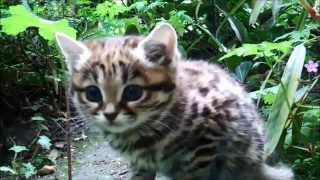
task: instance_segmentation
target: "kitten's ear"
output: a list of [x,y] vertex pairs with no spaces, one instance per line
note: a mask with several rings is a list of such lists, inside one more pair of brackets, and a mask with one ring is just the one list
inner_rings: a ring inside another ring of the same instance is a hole
[[68,67],[68,69],[71,73],[80,69],[86,62],[89,58],[90,56],[90,52],[88,48],[82,43],[78,41],[77,41],[70,37],[62,33],[56,33],[56,39],[57,43],[61,50],[61,51],[65,57],[66,63]]
[[177,36],[176,32],[172,26],[170,24],[166,23],[159,23],[145,39],[141,43],[145,53],[146,58],[150,61],[161,65],[168,65],[172,63],[179,55],[180,57],[177,47]]

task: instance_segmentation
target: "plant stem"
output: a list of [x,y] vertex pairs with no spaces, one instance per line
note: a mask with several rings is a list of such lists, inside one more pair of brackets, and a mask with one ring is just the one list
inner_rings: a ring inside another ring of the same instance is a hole
[[226,53],[228,51],[226,47],[220,42],[219,41],[215,36],[214,38],[214,35],[207,29],[198,24],[193,24],[196,26],[208,35],[216,44],[222,51]]
[[[227,13],[227,14],[217,29],[215,35],[216,33],[216,37],[218,37],[219,34],[221,29],[222,29],[222,28],[227,22],[229,17],[236,13],[236,12],[246,1],[247,0],[242,0],[238,3],[237,3],[235,7],[231,9],[230,13]],[[215,5],[219,8],[217,9],[220,9],[217,5]]]

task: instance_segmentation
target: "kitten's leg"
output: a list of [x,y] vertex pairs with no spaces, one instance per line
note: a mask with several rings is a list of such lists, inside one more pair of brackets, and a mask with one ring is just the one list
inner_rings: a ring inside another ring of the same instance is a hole
[[154,180],[156,175],[156,172],[142,169],[132,168],[132,175],[130,179],[131,180]]
[[264,179],[262,180],[292,180],[294,179],[294,175],[292,171],[292,170],[287,167],[284,166],[272,167],[266,164],[263,164],[261,168],[262,173],[264,177]]
[[252,164],[247,164],[243,163],[243,166],[237,166],[232,168],[228,167],[224,167],[217,176],[212,177],[207,180],[261,180],[293,180],[294,176],[292,172],[289,168],[283,167],[271,167],[265,164],[256,163]]

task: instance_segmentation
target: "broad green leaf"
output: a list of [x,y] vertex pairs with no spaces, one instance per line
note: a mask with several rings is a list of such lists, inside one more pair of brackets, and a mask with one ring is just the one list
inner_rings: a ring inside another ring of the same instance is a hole
[[297,90],[294,101],[295,103],[301,100],[307,91],[308,91],[309,87],[310,86],[307,86],[303,87]]
[[40,146],[41,144],[41,147],[47,150],[49,150],[52,144],[50,139],[46,136],[42,135],[44,136],[40,136],[38,141],[37,142]]
[[27,151],[28,150],[25,146],[15,145],[8,150],[11,150],[15,152],[15,153],[19,153],[23,151]]
[[23,163],[22,166],[23,166],[21,170],[22,174],[25,174],[23,175],[27,178],[31,178],[30,177],[36,174],[36,168],[30,163]]
[[2,31],[8,34],[12,35],[16,35],[21,32],[25,30],[27,28],[32,26],[40,28],[39,29],[39,34],[51,42],[54,38],[54,34],[57,32],[62,32],[69,35],[70,36],[75,37],[76,35],[76,30],[70,27],[67,20],[63,19],[58,21],[48,21],[40,18],[34,15],[26,9],[25,8],[25,7],[21,5],[16,5],[18,6],[10,6],[9,11],[11,15],[10,17],[0,19],[0,24],[2,27]]
[[30,119],[33,121],[45,121],[45,120],[42,116],[38,115],[34,116]]
[[[263,89],[264,90],[260,90],[254,91],[249,93],[250,97],[254,99],[258,99],[259,97],[263,97],[267,95],[268,93],[277,94],[277,93],[279,89],[279,85],[275,86]],[[303,87],[298,90],[297,91],[295,95],[294,103],[295,101],[295,103],[301,100],[301,99],[307,91],[308,89],[307,85],[306,87]]]
[[310,37],[311,31],[317,30],[318,28],[318,24],[315,24],[311,23],[313,24],[308,24],[301,30],[292,31],[288,33],[284,34],[283,35],[279,37],[274,40],[275,42],[281,40],[287,39],[289,38],[294,41],[297,42],[306,40]]
[[316,122],[320,123],[320,109],[316,108],[308,110],[304,112],[303,111],[303,116],[304,122]]
[[306,50],[303,44],[296,46],[290,56],[285,68],[284,72],[282,76],[277,95],[270,112],[266,126],[267,130],[266,136],[267,138],[267,142],[265,148],[266,156],[269,156],[275,149],[278,143],[285,126],[291,107],[294,101],[295,95],[299,82],[301,75],[306,54]]
[[158,7],[164,8],[163,7],[169,2],[164,2],[160,0],[156,0],[158,1],[152,1],[154,2],[150,1],[153,2],[149,4],[145,10],[145,11],[149,11],[154,9]]
[[233,56],[237,56],[244,57],[248,56],[265,57],[272,57],[279,56],[279,54],[284,54],[288,52],[291,48],[293,41],[284,41],[282,42],[276,43],[268,42],[264,42],[257,44],[243,44],[241,47],[233,49],[219,59],[219,61],[226,59]]
[[138,1],[130,5],[130,9],[135,9],[140,12],[143,11],[145,11],[147,4],[148,4],[147,1]]
[[241,62],[240,65],[237,66],[235,70],[235,74],[237,79],[241,82],[245,82],[244,81],[247,76],[247,75],[251,69],[252,65],[252,62],[248,61],[244,61],[246,62]]
[[282,0],[273,0],[272,5],[272,9],[273,23],[274,25],[276,22],[276,20],[282,4]]
[[17,174],[15,170],[14,171],[11,167],[5,166],[0,166],[0,171],[4,172],[8,172],[14,175],[15,174]]
[[228,18],[228,23],[229,21],[230,26],[234,32],[239,41],[243,42],[244,40],[245,42],[248,37],[248,33],[246,27],[234,16]]
[[126,12],[130,10],[130,8],[123,5],[124,4],[118,3],[114,3],[109,1],[105,1],[105,2],[98,4],[96,8],[95,14],[101,17],[103,17],[107,16],[111,19],[113,19],[120,14]]
[[277,86],[279,85],[275,86],[263,89],[264,90],[260,90],[254,91],[249,93],[250,97],[254,99],[258,99],[259,97],[264,96],[268,93],[271,93],[276,94],[278,92],[279,86]]
[[251,25],[255,24],[259,15],[261,10],[267,1],[268,0],[256,0],[255,3],[253,10],[250,16],[249,23]]

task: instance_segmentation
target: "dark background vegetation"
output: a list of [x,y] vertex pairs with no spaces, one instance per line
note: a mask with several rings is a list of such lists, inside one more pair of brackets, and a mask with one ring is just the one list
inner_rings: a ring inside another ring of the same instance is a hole
[[[144,0],[135,1],[75,0],[0,0],[1,15],[0,24],[0,153],[0,177],[34,177],[44,165],[55,165],[55,157],[51,157],[54,149],[65,150],[64,142],[66,113],[65,96],[65,69],[63,59],[57,49],[54,39],[54,32],[62,31],[79,39],[95,38],[114,35],[137,34],[146,34],[160,21],[168,21],[175,27],[179,36],[179,47],[184,56],[207,60],[225,67],[236,79],[243,83],[257,103],[259,109],[266,120],[269,154],[273,152],[270,159],[274,162],[280,161],[289,164],[294,170],[298,179],[315,180],[320,178],[320,93],[319,77],[320,66],[319,27],[319,1],[293,0],[201,0],[150,1]],[[72,124],[73,132],[82,130],[82,124],[75,118]],[[304,47],[296,48],[296,54],[292,54],[293,49],[300,44]],[[290,58],[295,67],[288,64]],[[270,134],[280,138],[271,139]]]

